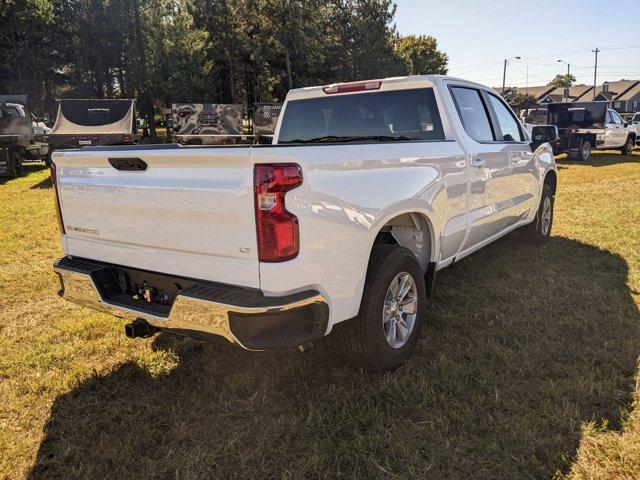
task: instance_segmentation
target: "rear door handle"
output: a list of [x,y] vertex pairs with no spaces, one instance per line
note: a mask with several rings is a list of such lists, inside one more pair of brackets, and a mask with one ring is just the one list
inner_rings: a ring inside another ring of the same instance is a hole
[[481,168],[485,167],[486,165],[486,160],[476,157],[473,161],[472,163],[474,167]]
[[139,158],[109,158],[108,160],[111,165],[116,169],[122,171],[142,171],[146,170],[147,166],[146,162]]

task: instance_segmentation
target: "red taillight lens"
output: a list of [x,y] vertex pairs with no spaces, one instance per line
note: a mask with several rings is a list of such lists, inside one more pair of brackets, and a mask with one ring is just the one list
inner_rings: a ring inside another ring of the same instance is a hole
[[367,82],[362,82],[339,84],[328,86],[323,88],[323,92],[326,94],[347,93],[351,93],[360,91],[379,90],[381,87],[381,81],[369,81]]
[[65,234],[64,224],[62,219],[60,203],[58,194],[57,183],[57,172],[55,163],[51,163],[50,167],[51,179],[55,198],[55,202],[57,221],[61,234]]
[[122,139],[124,143],[132,142],[131,141],[131,135],[129,134],[124,134]]
[[92,137],[93,142],[94,141],[98,141],[99,140],[99,136],[96,135]]
[[297,187],[302,184],[302,173],[300,167],[295,164],[259,164],[254,167],[254,181],[255,203],[258,249],[259,260],[263,262],[279,262],[289,260],[297,256],[299,249],[299,230],[297,217],[286,210],[285,205],[285,193]]

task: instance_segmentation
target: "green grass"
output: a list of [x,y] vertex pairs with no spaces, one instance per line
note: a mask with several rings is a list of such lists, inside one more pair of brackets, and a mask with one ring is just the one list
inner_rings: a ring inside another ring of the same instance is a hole
[[162,334],[151,339],[130,341],[124,337],[120,320],[65,303],[56,296],[58,286],[50,264],[60,255],[52,194],[45,169],[31,165],[26,176],[0,185],[0,477],[13,478],[318,478],[406,478],[463,479],[595,478],[640,479],[640,415],[637,361],[640,351],[640,156],[629,159],[616,154],[596,154],[586,165],[560,160],[554,235],[542,248],[521,244],[513,234],[438,274],[434,300],[430,301],[428,322],[415,356],[395,374],[373,375],[351,370],[326,343],[306,352],[248,353],[219,344],[206,344]]

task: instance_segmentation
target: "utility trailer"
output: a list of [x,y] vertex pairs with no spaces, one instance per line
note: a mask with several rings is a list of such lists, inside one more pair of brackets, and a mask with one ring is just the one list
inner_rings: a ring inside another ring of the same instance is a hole
[[243,130],[243,107],[239,104],[186,103],[173,103],[171,109],[173,130],[176,142],[185,145],[212,145],[246,143],[251,143],[250,135],[245,134]]
[[255,103],[252,110],[245,110],[241,104],[178,103],[173,103],[171,109],[171,123],[174,137],[176,142],[185,145],[217,145],[240,144],[271,144],[278,120],[282,107],[282,103]]
[[74,149],[87,146],[133,145],[138,142],[136,119],[135,99],[63,99],[58,101],[59,105],[56,121],[51,131],[46,137],[50,147],[50,153],[58,149]]
[[554,154],[566,153],[571,160],[588,160],[592,149],[601,150],[620,150],[623,155],[631,155],[636,142],[636,131],[629,128],[616,111],[609,109],[607,102],[575,102],[571,103],[552,103],[548,105],[547,124],[557,127],[559,138],[552,143]]

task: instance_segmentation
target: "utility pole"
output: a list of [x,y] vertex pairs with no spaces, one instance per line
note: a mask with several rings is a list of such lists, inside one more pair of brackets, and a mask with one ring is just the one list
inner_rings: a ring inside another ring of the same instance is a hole
[[502,94],[504,97],[505,85],[506,77],[506,73],[507,59],[504,59],[503,75],[502,90]]
[[600,50],[597,46],[596,49],[591,51],[596,54],[595,55],[594,75],[593,90],[593,100],[595,101],[596,92],[597,72],[597,68],[598,54]]
[[515,56],[504,60],[503,74],[502,93],[503,97],[504,95],[505,90],[506,74],[506,68],[509,60],[514,59],[514,58],[519,60],[522,58],[519,56]]
[[[570,64],[558,58],[557,62],[560,63],[565,63],[567,66],[567,71],[566,78],[567,82],[569,81],[570,69]],[[565,87],[564,90],[563,100],[565,103],[568,102],[568,88],[570,87]]]

